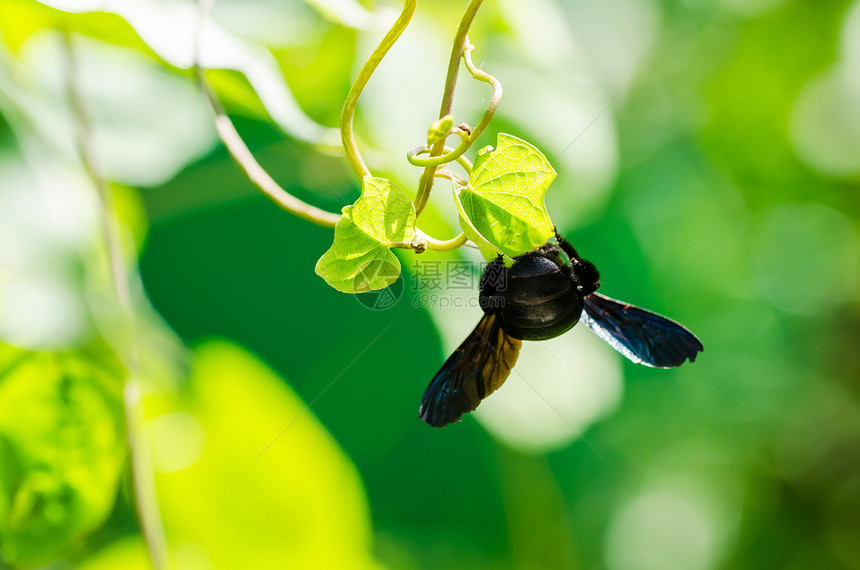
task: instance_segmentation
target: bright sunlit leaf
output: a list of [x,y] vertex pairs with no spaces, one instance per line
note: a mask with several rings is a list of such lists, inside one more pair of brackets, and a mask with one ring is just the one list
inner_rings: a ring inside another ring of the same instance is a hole
[[141,536],[132,536],[115,541],[90,557],[81,565],[76,568],[79,570],[152,570],[152,564]]
[[[458,196],[462,227],[467,236],[480,246],[487,243],[497,250],[510,257],[515,257],[542,245],[553,235],[553,226],[546,209],[544,198],[547,189],[557,175],[543,154],[530,144],[513,136],[499,133],[496,148],[486,147],[479,152],[471,174],[469,186],[460,190]],[[488,255],[491,249],[485,246],[481,248],[486,258],[491,259],[495,254]]]
[[12,52],[17,54],[24,43],[34,35],[41,32],[53,31],[61,27],[109,43],[134,49],[151,56],[156,54],[144,43],[131,25],[116,14],[86,10],[82,13],[67,12],[34,0],[4,0],[0,5],[0,33],[6,45]]
[[318,261],[315,268],[316,273],[335,289],[348,293],[359,293],[383,288],[393,283],[400,274],[400,262],[387,245],[391,243],[410,242],[415,238],[415,210],[406,193],[390,180],[368,176],[364,179],[361,197],[351,206],[343,207],[343,216],[336,226],[333,245]]
[[150,431],[155,457],[197,457],[192,465],[179,468],[175,464],[157,469],[157,487],[173,568],[376,568],[371,555],[371,522],[363,485],[354,465],[308,408],[277,375],[245,351],[225,342],[209,342],[195,350],[194,369],[186,391],[152,396],[146,400],[146,409],[158,411],[151,423],[181,415],[182,421],[168,421],[178,429]]

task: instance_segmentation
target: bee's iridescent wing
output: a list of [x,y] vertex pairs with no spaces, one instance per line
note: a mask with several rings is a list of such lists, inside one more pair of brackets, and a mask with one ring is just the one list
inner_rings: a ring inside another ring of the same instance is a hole
[[471,333],[446,361],[432,380],[424,394],[419,412],[420,418],[432,426],[441,427],[460,419],[461,415],[476,409],[480,402],[504,383],[517,359],[522,341],[504,334],[495,315],[485,315]]
[[631,361],[653,367],[666,368],[681,366],[687,359],[692,363],[699,352],[703,351],[703,345],[696,336],[682,325],[664,316],[593,292],[585,298],[581,320],[591,328],[594,332]]

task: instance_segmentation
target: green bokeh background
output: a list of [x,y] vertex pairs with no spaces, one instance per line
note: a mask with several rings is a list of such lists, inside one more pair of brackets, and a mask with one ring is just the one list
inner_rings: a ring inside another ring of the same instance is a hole
[[[80,88],[93,124],[93,143],[114,194],[137,308],[136,341],[159,502],[173,568],[604,568],[615,570],[750,568],[860,568],[860,227],[860,1],[738,0],[486,1],[470,33],[477,62],[506,87],[499,113],[475,151],[506,131],[539,146],[560,174],[547,195],[548,210],[561,231],[601,269],[605,293],[669,315],[695,330],[706,348],[695,364],[667,371],[635,366],[605,347],[566,339],[552,361],[527,363],[476,413],[440,431],[417,420],[418,402],[431,377],[477,319],[479,310],[413,306],[417,256],[398,251],[404,270],[405,295],[393,308],[377,312],[328,287],[312,270],[331,243],[332,231],[294,218],[257,193],[215,138],[211,117],[188,68],[193,3],[140,1],[106,3],[102,13],[86,2],[3,0],[0,4],[0,419],[0,568],[147,568],[123,449],[121,386],[128,369],[128,318],[112,299],[96,201],[74,151],[60,29],[70,30],[80,72]],[[332,212],[356,200],[359,190],[334,133],[350,81],[400,7],[393,2],[218,0],[213,9],[210,78],[246,142],[269,173],[290,193]],[[421,2],[412,24],[373,78],[357,109],[356,131],[371,170],[414,193],[419,172],[405,161],[405,150],[423,142],[437,111],[451,41],[465,1]],[[418,226],[443,239],[458,232],[449,187],[441,180]],[[455,119],[475,124],[489,93],[462,72],[456,98]],[[505,428],[504,394],[516,383],[542,395],[509,422],[525,422],[518,437]],[[469,251],[420,259],[476,259]],[[591,397],[564,389],[576,380]],[[549,437],[540,424],[560,424]]]

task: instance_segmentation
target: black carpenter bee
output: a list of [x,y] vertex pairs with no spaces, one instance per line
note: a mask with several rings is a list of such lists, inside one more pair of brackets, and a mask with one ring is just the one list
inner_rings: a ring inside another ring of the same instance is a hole
[[555,238],[543,246],[517,257],[510,268],[506,267],[501,256],[487,266],[481,276],[479,302],[485,314],[472,332],[445,362],[426,390],[419,411],[420,418],[432,426],[441,427],[460,419],[462,414],[475,410],[480,402],[503,384],[515,364],[523,340],[545,340],[559,336],[570,329],[581,319],[595,333],[631,361],[652,367],[667,368],[681,366],[688,358],[692,363],[703,347],[699,339],[679,323],[653,312],[596,293],[601,281],[596,266],[581,257],[569,242],[556,233]]

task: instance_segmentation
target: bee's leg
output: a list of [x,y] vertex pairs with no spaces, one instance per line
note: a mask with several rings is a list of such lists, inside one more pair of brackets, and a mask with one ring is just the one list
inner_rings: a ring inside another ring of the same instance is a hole
[[480,281],[480,300],[482,308],[487,312],[493,312],[491,308],[499,306],[498,299],[495,299],[503,296],[503,292],[507,289],[508,269],[504,263],[503,256],[499,255],[496,259],[485,267],[482,273]]
[[561,236],[555,228],[554,228],[556,240],[558,241],[559,245],[565,253],[573,262],[578,261],[582,258],[581,257],[571,243]]
[[575,277],[577,284],[577,288],[584,296],[592,293],[598,289],[600,285],[600,276],[598,271],[592,263],[582,258],[573,246],[555,230],[555,235],[559,245],[572,262],[571,272]]

